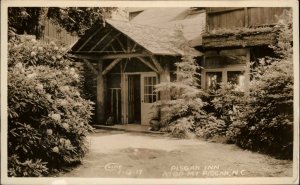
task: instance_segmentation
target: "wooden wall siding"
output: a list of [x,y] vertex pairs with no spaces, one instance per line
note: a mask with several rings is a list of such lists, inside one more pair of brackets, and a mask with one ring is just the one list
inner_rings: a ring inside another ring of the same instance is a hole
[[223,28],[227,29],[245,27],[249,27],[275,24],[277,21],[276,15],[280,16],[286,8],[270,7],[246,7],[248,8],[241,7],[236,8],[207,8],[207,31],[210,31]]
[[65,30],[61,28],[57,25],[53,24],[50,20],[46,20],[45,25],[44,36],[42,39],[48,43],[52,41],[56,42],[56,43],[65,45],[66,46],[70,46],[74,44],[79,39],[77,36],[73,36]]
[[249,14],[249,26],[258,26],[267,24],[274,24],[278,22],[277,16],[280,16],[286,8],[279,8],[273,7],[271,8],[249,8],[248,12]]

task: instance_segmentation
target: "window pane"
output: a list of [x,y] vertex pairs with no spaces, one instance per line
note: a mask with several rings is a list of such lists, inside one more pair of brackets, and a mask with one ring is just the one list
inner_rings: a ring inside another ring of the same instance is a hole
[[228,80],[226,80],[232,84],[237,85],[237,90],[244,91],[245,87],[245,77],[244,72],[240,71],[229,71],[227,72],[227,76]]
[[153,102],[156,102],[156,94],[154,94],[153,97]]
[[157,81],[156,77],[144,77],[144,103],[154,103],[152,102],[156,101],[156,92],[154,92],[154,87],[155,89],[154,85],[156,85]]
[[209,89],[215,90],[221,87],[220,86],[219,84],[222,82],[222,72],[207,72],[206,75],[206,88]]
[[153,102],[152,99],[152,95],[147,96],[149,97],[149,102],[147,103],[152,103]]

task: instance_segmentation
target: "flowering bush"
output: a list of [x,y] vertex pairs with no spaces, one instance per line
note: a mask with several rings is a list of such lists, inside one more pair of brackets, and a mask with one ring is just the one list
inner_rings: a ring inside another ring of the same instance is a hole
[[287,158],[292,158],[293,144],[293,69],[292,60],[287,60],[277,61],[271,59],[269,66],[262,65],[256,69],[256,72],[263,70],[263,75],[257,75],[250,85],[250,95],[244,105],[240,115],[240,123],[231,126],[238,132],[232,133],[237,144],[243,147],[268,153],[278,155],[276,156]]
[[243,147],[273,154],[279,157],[288,158],[292,158],[293,150],[293,77],[293,64],[292,25],[291,27],[292,14],[290,11],[286,11],[281,16],[278,23],[275,28],[278,30],[277,45],[271,46],[274,50],[277,57],[269,58],[264,58],[259,61],[259,65],[253,70],[253,78],[250,84],[250,95],[244,105],[240,115],[241,122],[234,127],[238,131],[234,135],[237,144]]
[[80,162],[87,150],[86,140],[86,136],[91,129],[89,123],[92,113],[92,102],[85,100],[81,96],[78,86],[80,84],[81,78],[76,69],[72,67],[72,62],[64,56],[65,49],[57,46],[53,43],[47,44],[33,40],[28,40],[22,41],[16,37],[11,39],[8,45],[8,49],[9,53],[8,58],[8,170],[9,176],[42,176],[58,170],[66,166]]
[[[249,91],[244,95],[237,91],[235,91],[233,86],[229,84],[224,84],[221,89],[217,91],[212,102],[214,114],[225,121],[225,132],[221,129],[221,133],[227,137],[229,141],[235,143],[241,147],[274,155],[278,157],[287,158],[292,158],[293,150],[293,74],[292,41],[291,12],[285,12],[282,16],[279,22],[275,28],[278,32],[277,45],[271,46],[274,50],[276,56],[272,57],[261,58],[258,63],[253,63],[252,72],[252,79],[249,86]],[[218,130],[219,125],[216,125],[214,131]],[[208,134],[206,129],[203,134]],[[210,127],[214,127],[212,124]]]

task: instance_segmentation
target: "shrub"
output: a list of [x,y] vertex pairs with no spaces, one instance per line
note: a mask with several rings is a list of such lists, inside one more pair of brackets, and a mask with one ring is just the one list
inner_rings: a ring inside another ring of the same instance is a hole
[[292,16],[291,12],[287,11],[283,13],[277,26],[278,32],[277,44],[271,47],[273,48],[277,56],[272,58],[264,58],[259,61],[259,65],[253,71],[253,78],[250,84],[250,95],[245,105],[245,111],[241,115],[241,122],[238,134],[236,136],[236,140],[237,144],[243,147],[273,154],[279,157],[288,158],[292,158],[293,148],[293,80],[292,31]]
[[234,135],[237,144],[243,147],[276,155],[280,157],[285,157],[292,158],[293,134],[293,69],[292,61],[285,60],[279,61],[270,60],[270,65],[266,66],[262,65],[255,70],[258,71],[263,70],[263,75],[257,75],[250,85],[250,95],[247,101],[244,105],[244,110],[241,111],[240,120],[241,120],[240,124],[236,124],[235,128],[239,127],[237,134]]
[[183,56],[181,61],[174,64],[178,67],[177,74],[177,79],[173,82],[168,82],[162,83],[156,86],[158,92],[169,92],[171,99],[169,100],[163,100],[156,102],[155,106],[159,108],[162,116],[160,121],[162,125],[162,130],[171,132],[173,136],[178,137],[185,137],[190,135],[193,131],[194,125],[199,124],[206,118],[206,112],[201,109],[206,103],[202,101],[200,97],[204,94],[203,91],[198,88],[196,79],[197,71],[196,73],[197,68],[196,63],[192,56]]
[[276,56],[272,58],[268,57],[260,59],[258,64],[253,63],[252,72],[252,79],[249,86],[249,91],[243,96],[239,92],[235,91],[233,86],[229,84],[223,85],[212,102],[214,111],[217,116],[225,121],[226,125],[226,136],[231,141],[244,148],[271,154],[284,158],[292,158],[293,148],[293,70],[292,47],[292,41],[291,12],[285,12],[276,27],[278,35],[278,43],[273,46],[269,46],[274,49]]
[[174,82],[167,82],[161,83],[156,86],[156,91],[161,92],[168,93],[170,96],[170,100],[162,100],[158,101],[155,105],[160,111],[162,116],[160,121],[162,126],[161,130],[170,132],[173,136],[182,138],[185,137],[191,137],[195,132],[195,128],[200,127],[207,124],[209,116],[208,115],[204,108],[207,104],[203,99],[207,95],[204,91],[199,88],[198,78],[200,74],[198,72],[199,67],[196,62],[194,58],[193,51],[186,43],[187,43],[183,36],[183,32],[179,30],[176,35],[178,42],[174,43],[180,46],[183,50],[181,61],[175,63],[177,70],[176,72],[177,78]]
[[197,136],[203,138],[207,139],[226,135],[227,127],[227,126],[223,120],[219,119],[214,116],[210,115],[205,123],[200,125],[195,128],[195,132]]
[[82,98],[78,89],[78,84],[80,84],[81,78],[70,60],[64,56],[65,49],[57,46],[53,43],[47,44],[33,40],[25,40],[21,41],[18,37],[13,37],[8,44],[8,137],[8,176],[42,176],[56,171],[66,166],[80,162],[87,150],[86,140],[86,136],[92,128],[88,123],[91,117],[92,103]]
[[[246,99],[244,92],[238,90],[234,84],[228,83],[222,83],[219,89],[215,91],[211,92],[210,104],[208,112],[216,117],[221,120],[215,123],[208,125],[209,130],[205,130],[210,132],[206,134],[206,137],[223,136],[227,138],[226,142],[231,143],[236,141],[233,141],[235,130],[236,132],[234,125],[241,122],[240,117],[241,112],[244,106]],[[215,133],[212,135],[209,133],[211,132]]]

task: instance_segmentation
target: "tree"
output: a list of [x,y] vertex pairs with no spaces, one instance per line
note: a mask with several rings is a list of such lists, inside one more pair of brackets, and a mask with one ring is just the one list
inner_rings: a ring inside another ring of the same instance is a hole
[[160,121],[164,130],[171,131],[174,136],[179,137],[185,137],[190,135],[195,126],[206,123],[207,115],[203,108],[206,104],[201,98],[206,93],[198,87],[198,67],[192,53],[192,49],[186,45],[186,41],[181,30],[178,30],[175,35],[177,40],[175,44],[181,48],[184,52],[180,62],[175,63],[177,70],[176,72],[177,78],[174,82],[167,82],[161,83],[156,86],[156,92],[169,92],[172,100],[161,100],[156,102],[155,106],[160,110],[162,117]]
[[84,32],[92,26],[95,22],[99,20],[103,20],[110,17],[111,13],[117,9],[113,7],[69,7],[65,8],[57,7],[52,7],[48,8],[42,7],[10,7],[8,10],[8,26],[14,28],[18,34],[24,34],[24,33],[36,35],[37,39],[41,38],[43,31],[44,22],[46,18],[51,20],[65,29],[69,32],[80,36],[84,34]]

